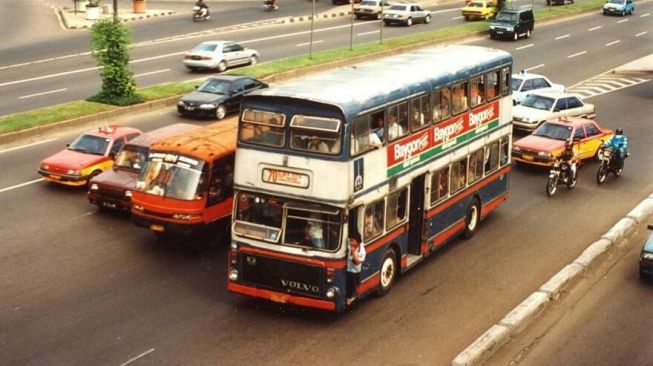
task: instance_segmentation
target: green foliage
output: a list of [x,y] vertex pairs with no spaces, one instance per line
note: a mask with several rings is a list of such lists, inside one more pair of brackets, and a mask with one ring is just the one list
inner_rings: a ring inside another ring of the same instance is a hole
[[102,87],[100,92],[88,99],[97,102],[118,105],[126,105],[121,103],[132,101],[139,102],[139,98],[135,94],[135,83],[132,72],[128,69],[129,57],[128,51],[131,40],[131,32],[127,26],[119,22],[115,23],[110,19],[103,19],[96,22],[91,29],[91,42],[92,54],[101,68]]

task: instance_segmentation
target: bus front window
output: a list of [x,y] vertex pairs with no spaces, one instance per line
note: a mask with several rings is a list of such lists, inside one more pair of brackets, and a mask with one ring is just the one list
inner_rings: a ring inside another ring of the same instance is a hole
[[202,189],[202,174],[201,170],[193,169],[182,165],[167,163],[159,160],[147,161],[137,185],[137,190],[154,195],[183,200],[188,200],[201,199],[203,194]]
[[283,205],[281,202],[264,196],[244,193],[238,195],[236,203],[236,215],[233,229],[235,233],[242,235],[276,243],[278,241],[281,230]]
[[341,216],[339,212],[310,211],[298,208],[287,207],[284,235],[284,244],[303,247],[311,249],[333,251],[338,248],[341,229]]
[[143,147],[139,147],[131,145],[125,145],[116,156],[114,166],[119,167],[130,169],[139,170],[143,167],[143,164],[147,157],[147,148]]

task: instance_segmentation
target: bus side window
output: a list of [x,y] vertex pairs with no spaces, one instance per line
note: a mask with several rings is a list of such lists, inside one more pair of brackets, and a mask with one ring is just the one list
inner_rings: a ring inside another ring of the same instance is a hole
[[411,102],[411,130],[414,131],[421,129],[429,124],[428,101],[428,96],[425,95],[414,99]]
[[510,153],[509,150],[509,137],[505,137],[501,139],[500,145],[500,165],[503,166],[507,165],[509,162]]
[[487,100],[492,100],[500,95],[499,72],[500,71],[493,71],[487,74]]
[[452,168],[450,184],[451,190],[452,193],[458,191],[466,186],[467,178],[466,176],[467,172],[467,157],[457,161],[452,164]]
[[490,146],[486,146],[485,151],[485,165],[484,170],[486,175],[492,172],[498,168],[499,162],[499,142],[495,140]]
[[468,181],[471,183],[476,181],[481,178],[482,178],[483,174],[483,169],[484,151],[482,148],[470,154],[469,161],[469,168]]
[[230,154],[230,156],[219,159],[213,162],[211,169],[211,173],[209,178],[207,206],[213,205],[223,201],[233,195],[233,176],[234,156]]
[[388,230],[393,227],[402,222],[406,219],[407,215],[407,188],[404,188],[389,195],[387,199],[386,218],[386,229]]
[[367,206],[365,209],[363,225],[363,240],[366,242],[376,237],[382,233],[383,223],[384,204],[384,200],[379,200]]
[[510,94],[511,92],[511,78],[510,69],[509,67],[505,67],[501,70],[502,76],[501,87],[502,95],[506,96]]
[[470,91],[470,95],[471,107],[477,106],[485,102],[485,83],[484,76],[482,75],[471,80]]
[[388,140],[393,141],[401,137],[406,135],[408,132],[408,104],[409,103],[405,102],[400,104],[392,106],[388,110],[388,124],[387,128],[388,134]]
[[468,106],[467,87],[468,82],[465,82],[454,85],[452,89],[452,99],[453,111],[452,111],[454,115],[459,114],[467,110]]
[[371,130],[370,115],[365,115],[354,119],[352,123],[351,140],[351,155],[354,156],[358,155],[371,149],[381,147],[381,142],[376,134]]
[[432,173],[431,176],[431,185],[430,200],[430,204],[433,205],[437,202],[446,197],[448,193],[449,171],[449,166],[445,167]]

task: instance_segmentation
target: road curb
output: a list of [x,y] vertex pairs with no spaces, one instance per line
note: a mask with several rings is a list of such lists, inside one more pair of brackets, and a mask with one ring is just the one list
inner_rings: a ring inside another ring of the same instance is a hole
[[454,358],[451,366],[464,366],[479,365],[487,360],[502,346],[507,343],[509,339],[522,331],[554,301],[558,300],[562,292],[572,287],[582,279],[584,274],[592,264],[615,247],[620,246],[635,229],[637,224],[642,223],[653,215],[653,193],[641,202],[624,217],[614,225],[598,240],[585,249],[581,255],[557,273],[510,312],[500,321],[485,332],[468,347]]

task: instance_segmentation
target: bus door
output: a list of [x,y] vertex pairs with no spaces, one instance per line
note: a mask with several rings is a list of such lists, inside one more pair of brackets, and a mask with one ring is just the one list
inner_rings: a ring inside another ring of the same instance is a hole
[[423,229],[423,205],[424,199],[425,177],[426,173],[413,179],[411,183],[410,196],[410,206],[409,210],[410,214],[409,219],[408,246],[408,254],[419,255]]

